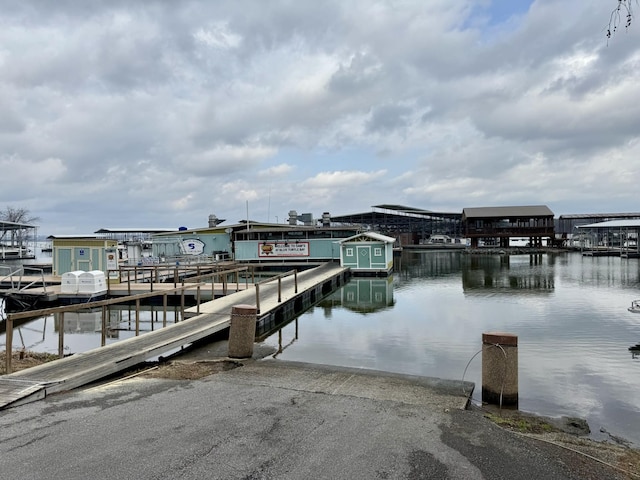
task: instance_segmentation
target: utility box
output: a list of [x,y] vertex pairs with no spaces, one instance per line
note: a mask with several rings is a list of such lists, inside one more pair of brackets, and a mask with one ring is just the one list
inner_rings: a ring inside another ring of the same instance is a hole
[[102,293],[107,290],[105,272],[98,270],[92,270],[94,271],[82,272],[79,277],[77,293],[88,294]]
[[86,272],[82,271],[71,271],[64,273],[61,277],[61,294],[74,294],[78,293],[79,281],[81,275]]

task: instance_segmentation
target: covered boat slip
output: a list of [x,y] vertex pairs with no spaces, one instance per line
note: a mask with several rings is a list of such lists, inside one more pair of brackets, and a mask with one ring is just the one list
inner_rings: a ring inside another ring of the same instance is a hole
[[8,221],[0,220],[0,260],[35,259],[35,248],[29,248],[29,244],[35,245],[36,238],[37,226],[33,225]]
[[640,257],[640,246],[638,241],[640,229],[640,219],[626,219],[622,220],[614,220],[577,226],[579,232],[577,239],[579,247],[585,256],[590,256],[611,255],[629,258],[636,258]]
[[[151,359],[170,353],[179,348],[211,336],[229,327],[232,307],[238,305],[256,305],[256,288],[230,294],[226,296],[200,305],[198,311],[195,307],[185,311],[185,320],[151,332],[24,370],[0,377],[0,408],[17,405],[42,398],[48,394],[73,389],[127,369]],[[299,273],[296,278],[292,275],[285,277],[280,281],[267,282],[260,289],[258,322],[266,318],[272,318],[285,309],[296,310],[296,305],[302,305],[301,298],[311,292],[330,290],[343,282],[349,270],[334,263],[327,264]],[[294,289],[297,283],[297,294]]]

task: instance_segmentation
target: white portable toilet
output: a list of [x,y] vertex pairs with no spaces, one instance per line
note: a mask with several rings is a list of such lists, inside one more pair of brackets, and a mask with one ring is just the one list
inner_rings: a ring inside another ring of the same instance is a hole
[[94,271],[82,272],[79,278],[78,287],[78,293],[87,294],[93,294],[105,292],[107,290],[105,272],[98,270],[92,270]]
[[79,281],[80,276],[86,272],[79,270],[73,271],[64,273],[61,277],[61,294],[74,294],[78,293]]

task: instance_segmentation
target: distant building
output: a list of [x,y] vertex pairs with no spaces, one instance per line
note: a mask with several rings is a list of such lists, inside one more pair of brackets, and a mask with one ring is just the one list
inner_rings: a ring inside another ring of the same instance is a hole
[[478,247],[481,241],[486,245],[494,245],[504,248],[509,247],[509,238],[528,237],[530,246],[538,247],[543,245],[543,239],[547,239],[549,244],[554,240],[554,214],[547,206],[539,205],[537,206],[514,206],[467,208],[463,209],[462,217],[464,236],[469,239],[472,248]]
[[94,235],[59,235],[47,237],[52,243],[52,274],[61,276],[66,273],[74,271],[92,271],[99,270],[103,272],[118,270],[117,240],[100,238]]

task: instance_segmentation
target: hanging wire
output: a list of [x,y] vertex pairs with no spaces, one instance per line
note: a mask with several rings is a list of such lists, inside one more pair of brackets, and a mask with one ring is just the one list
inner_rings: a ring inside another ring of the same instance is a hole
[[[504,366],[500,393],[499,402],[499,408],[502,409],[503,394],[506,381],[507,365],[507,355],[505,349],[499,344],[498,343],[494,344],[488,345],[489,348],[495,347],[500,348],[503,354],[504,358]],[[468,362],[463,372],[462,378],[463,386],[462,384],[463,395],[468,395],[464,387],[464,379],[467,370],[474,358],[484,350],[480,349],[479,351],[474,354]]]

